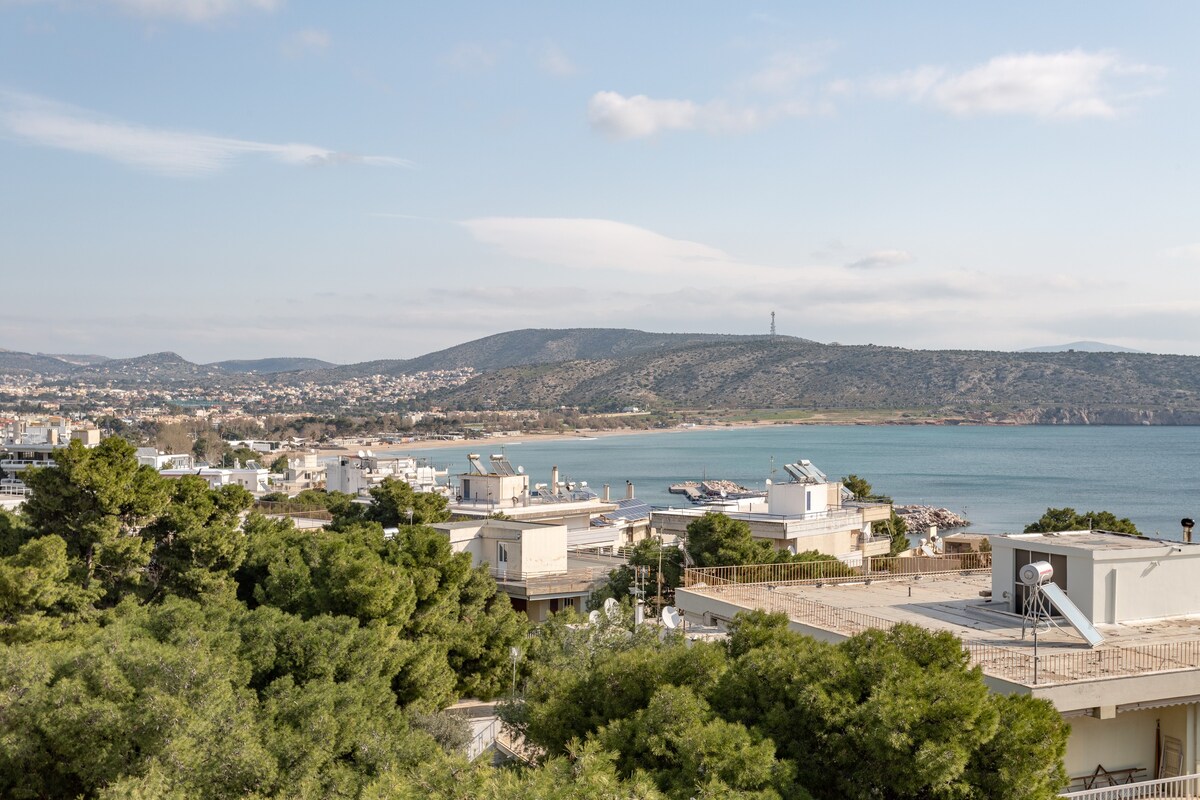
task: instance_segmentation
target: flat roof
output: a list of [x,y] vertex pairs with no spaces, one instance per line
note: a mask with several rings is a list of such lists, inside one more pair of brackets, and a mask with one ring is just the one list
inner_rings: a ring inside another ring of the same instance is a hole
[[[893,578],[819,585],[748,583],[682,588],[678,590],[743,608],[785,612],[794,623],[845,638],[869,629],[886,629],[897,623],[910,623],[932,631],[946,631],[958,636],[984,672],[1015,684],[1032,685],[1034,644],[1031,630],[1022,639],[1022,618],[980,594],[991,589],[991,574],[953,572],[902,579]],[[1106,641],[1094,649],[1063,620],[1038,632],[1039,685],[1061,684],[1200,667],[1200,615],[1151,621],[1096,625]],[[680,604],[691,610],[697,605],[680,597]]]
[[1200,554],[1200,543],[1184,543],[1179,541],[1098,530],[1084,530],[1047,533],[1004,534],[993,537],[993,541],[1006,540],[1027,544],[1032,547],[1043,545],[1063,546],[1094,551],[1142,550],[1166,547],[1180,547]]

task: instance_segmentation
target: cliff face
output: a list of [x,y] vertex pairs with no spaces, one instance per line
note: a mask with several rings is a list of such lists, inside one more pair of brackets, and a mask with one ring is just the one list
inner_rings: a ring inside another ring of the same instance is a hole
[[1032,409],[985,420],[991,422],[1014,424],[1053,425],[1200,425],[1200,411],[1168,409],[1164,410],[1144,409],[1098,409],[1057,407]]

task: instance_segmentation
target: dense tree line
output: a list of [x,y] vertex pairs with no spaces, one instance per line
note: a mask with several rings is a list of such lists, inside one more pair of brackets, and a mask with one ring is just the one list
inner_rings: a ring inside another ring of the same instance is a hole
[[[469,555],[451,553],[447,538],[417,521],[386,539],[379,517],[393,511],[344,514],[331,531],[297,531],[286,521],[244,514],[252,498],[238,486],[213,490],[195,476],[172,482],[137,464],[131,446],[115,436],[90,451],[75,443],[56,452],[56,467],[26,473],[32,493],[20,514],[0,513],[0,746],[0,797],[420,797],[415,771],[461,769],[425,730],[431,715],[462,696],[492,697],[508,686],[511,647],[524,641],[526,626],[483,569],[472,568]],[[393,505],[409,500],[391,486]]]
[[620,630],[614,635],[607,620],[592,626],[549,625],[539,629],[523,700],[507,705],[503,715],[551,760],[597,745],[613,755],[619,776],[650,779],[665,797],[808,798],[939,798],[1013,800],[1054,797],[1066,781],[1062,760],[1069,728],[1047,700],[991,694],[954,636],[902,624],[889,632],[869,631],[834,646],[788,631],[786,617],[755,612],[738,616],[725,643],[693,643]]

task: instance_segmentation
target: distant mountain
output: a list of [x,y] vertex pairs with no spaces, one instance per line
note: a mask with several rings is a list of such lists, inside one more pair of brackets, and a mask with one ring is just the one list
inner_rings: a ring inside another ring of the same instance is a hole
[[113,359],[106,356],[93,354],[44,354],[40,353],[37,355],[43,355],[60,360],[72,365],[81,366],[86,366],[103,363]]
[[219,368],[190,362],[173,352],[166,351],[127,359],[114,359],[85,368],[80,374],[90,375],[112,379],[123,379],[143,381],[162,381],[166,382],[218,376],[223,374]]
[[[573,329],[525,329],[493,335],[412,359],[370,361],[329,370],[328,375],[340,377],[355,377],[375,374],[394,375],[426,371],[470,368],[482,372],[517,366],[548,364],[584,359],[589,360],[623,358],[645,353],[667,351],[702,343],[733,342],[757,337],[721,334],[655,333],[629,329],[577,328]],[[793,341],[805,341],[784,337],[778,338]]]
[[207,365],[227,372],[269,374],[300,371],[323,370],[337,367],[338,365],[318,359],[298,357],[279,357],[245,360],[229,360],[211,363]]
[[1067,344],[1043,346],[1027,348],[1017,352],[1032,353],[1066,352],[1070,351],[1079,352],[1103,352],[1126,353],[1144,353],[1144,351],[1093,341],[1079,341]]
[[1082,421],[1200,421],[1200,357],[1123,353],[1012,353],[977,351],[925,351],[873,346],[834,346],[786,338],[746,337],[621,358],[506,368],[481,375],[458,387],[431,395],[431,402],[481,408],[554,407],[563,404],[604,411],[632,404],[644,407],[681,407],[890,409],[933,408],[1027,422]]
[[37,373],[52,375],[64,375],[77,371],[80,367],[54,356],[26,353],[8,350],[0,350],[0,373],[20,374]]

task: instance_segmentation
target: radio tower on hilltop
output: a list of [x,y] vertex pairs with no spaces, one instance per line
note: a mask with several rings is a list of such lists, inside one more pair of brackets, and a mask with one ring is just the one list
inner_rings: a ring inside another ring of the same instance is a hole
[[775,311],[771,311],[770,334],[770,338],[775,338],[776,334]]

